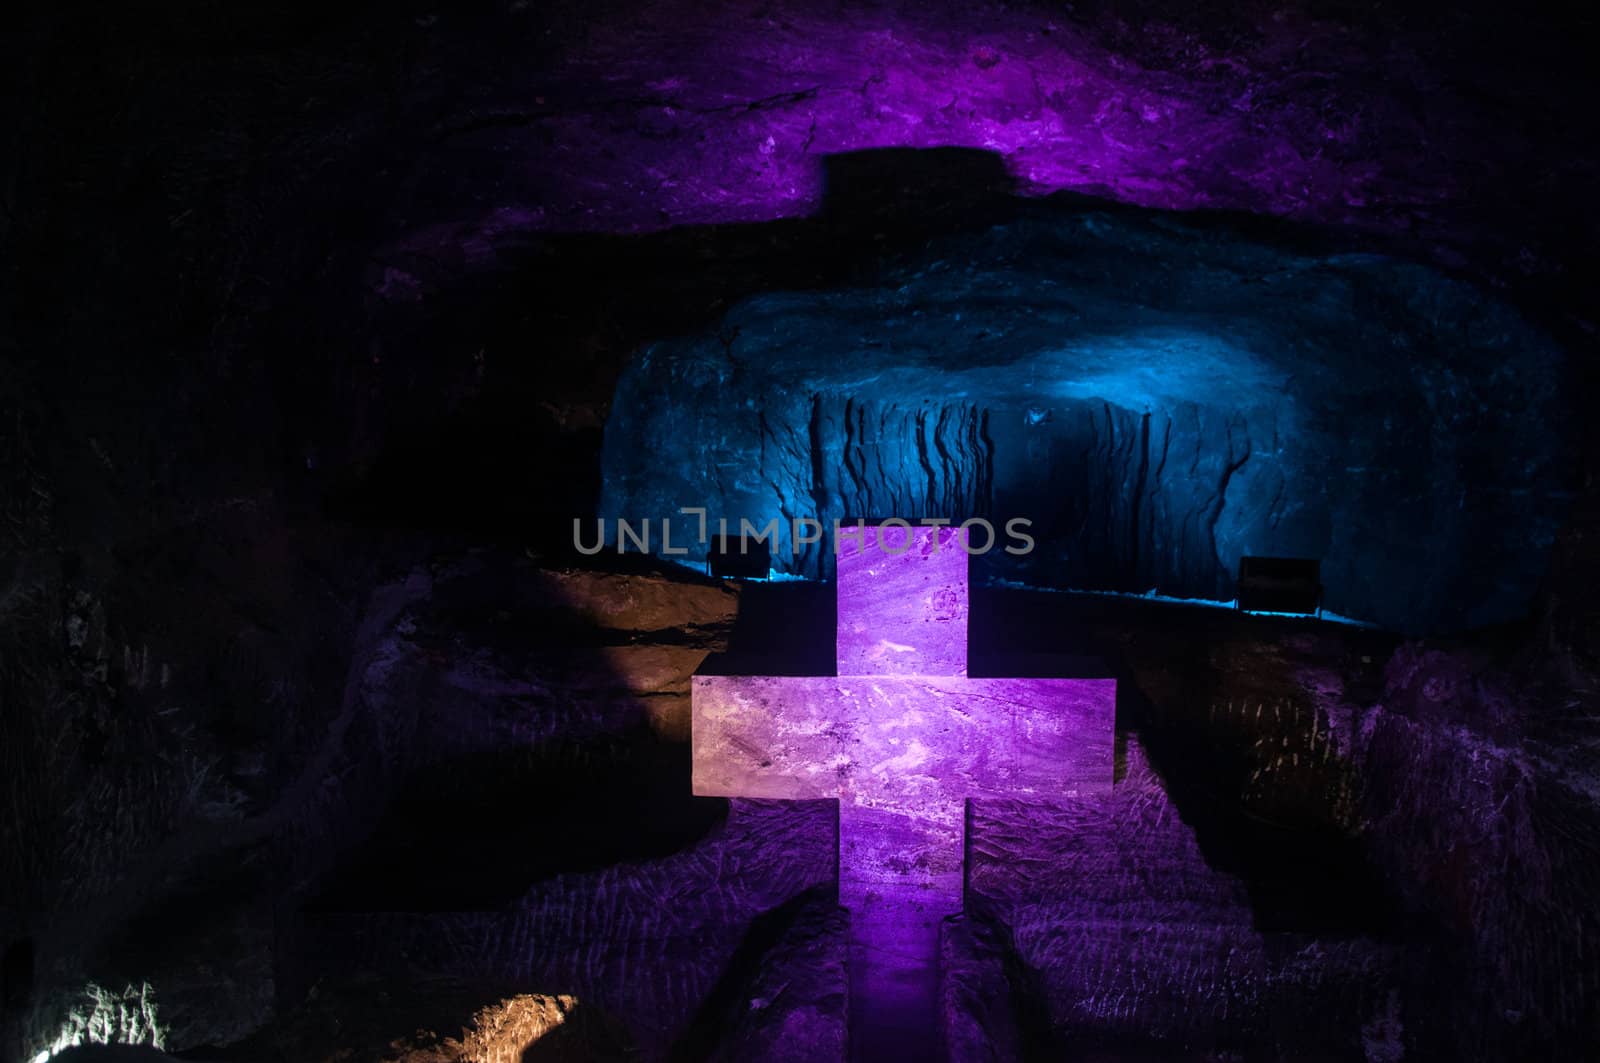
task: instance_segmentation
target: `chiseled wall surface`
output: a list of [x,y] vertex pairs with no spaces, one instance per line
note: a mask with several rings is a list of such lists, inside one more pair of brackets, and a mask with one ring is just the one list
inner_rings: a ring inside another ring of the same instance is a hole
[[704,507],[711,520],[780,522],[774,567],[809,577],[830,575],[826,547],[793,542],[793,520],[868,517],[1028,517],[1037,546],[1028,556],[1006,556],[1003,531],[983,571],[1045,587],[1102,589],[1229,601],[1241,555],[1320,557],[1328,610],[1396,630],[1431,633],[1523,617],[1572,498],[1574,414],[1565,402],[1563,358],[1553,343],[1492,297],[1423,267],[1373,256],[1304,253],[1248,240],[1223,228],[1036,206],[977,234],[944,238],[854,287],[753,297],[702,335],[649,344],[622,379],[606,426],[599,517],[680,521],[676,544],[704,556],[680,507]]

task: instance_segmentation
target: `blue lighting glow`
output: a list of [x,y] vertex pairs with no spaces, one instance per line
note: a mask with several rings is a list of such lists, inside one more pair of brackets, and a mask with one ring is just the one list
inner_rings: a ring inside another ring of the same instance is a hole
[[[772,563],[782,574],[828,578],[826,547],[791,548],[793,518],[996,516],[1028,518],[1039,549],[1024,557],[996,558],[988,574],[1043,588],[1128,592],[1155,586],[1161,600],[1229,606],[1241,557],[1317,559],[1330,623],[1351,620],[1418,635],[1502,623],[1522,615],[1541,577],[1571,479],[1571,414],[1563,407],[1561,350],[1487,295],[1427,269],[1374,256],[1308,256],[1218,230],[1199,238],[1161,218],[1039,212],[941,247],[850,289],[761,294],[731,308],[713,331],[655,342],[619,383],[605,432],[601,516],[701,508],[730,520],[779,521]],[[1452,321],[1483,323],[1460,334]],[[720,339],[739,335],[737,353]]]

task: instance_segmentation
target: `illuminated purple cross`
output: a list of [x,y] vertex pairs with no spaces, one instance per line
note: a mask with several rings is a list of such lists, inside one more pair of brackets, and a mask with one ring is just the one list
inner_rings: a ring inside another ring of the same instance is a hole
[[933,1053],[938,1038],[938,922],[962,909],[965,801],[974,797],[1066,797],[1109,789],[1113,775],[1115,680],[967,677],[968,559],[953,528],[884,526],[842,536],[837,553],[837,676],[695,676],[692,690],[693,790],[701,796],[839,800],[839,902],[851,910],[851,1037],[853,1058],[913,1058],[919,1046]]

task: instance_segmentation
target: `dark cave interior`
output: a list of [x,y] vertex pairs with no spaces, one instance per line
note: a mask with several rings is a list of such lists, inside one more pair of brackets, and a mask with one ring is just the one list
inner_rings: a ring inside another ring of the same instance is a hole
[[[1600,500],[1594,470],[1596,136],[1590,15],[1342,3],[994,2],[960,5],[654,0],[215,8],[157,0],[118,11],[32,5],[0,49],[0,780],[0,1061],[123,1059],[238,1061],[796,1060],[903,1058],[1175,1061],[1584,1059],[1600,1051]],[[829,542],[796,546],[795,519],[1030,519],[1035,550],[972,557],[962,678],[1114,679],[1108,783],[1080,797],[972,796],[959,815],[960,901],[928,945],[927,1029],[902,1038],[861,985],[864,912],[843,903],[849,801],[697,796],[697,676],[844,677],[841,585]],[[710,577],[704,541],[665,557],[659,535],[687,509],[779,527],[768,580]],[[1318,614],[1264,615],[1233,608],[1243,558],[1316,558]],[[656,551],[618,550],[618,519],[655,524]]]

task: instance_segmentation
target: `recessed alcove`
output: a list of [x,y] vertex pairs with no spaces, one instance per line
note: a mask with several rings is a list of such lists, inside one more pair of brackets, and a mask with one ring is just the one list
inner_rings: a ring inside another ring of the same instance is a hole
[[951,519],[1025,520],[1032,549],[1016,557],[1004,532],[980,561],[987,579],[1033,586],[1231,602],[1242,556],[1319,558],[1329,613],[1409,634],[1444,632],[1523,619],[1572,496],[1575,417],[1565,398],[1566,362],[1554,341],[1490,295],[1425,266],[1219,218],[1102,208],[1076,201],[1013,202],[827,287],[759,294],[732,306],[706,330],[647,344],[623,376],[606,425],[600,513],[660,519],[694,506],[734,528],[779,522],[774,568],[814,579],[830,575],[825,547],[794,542],[793,522],[812,517],[826,525],[862,512]]

